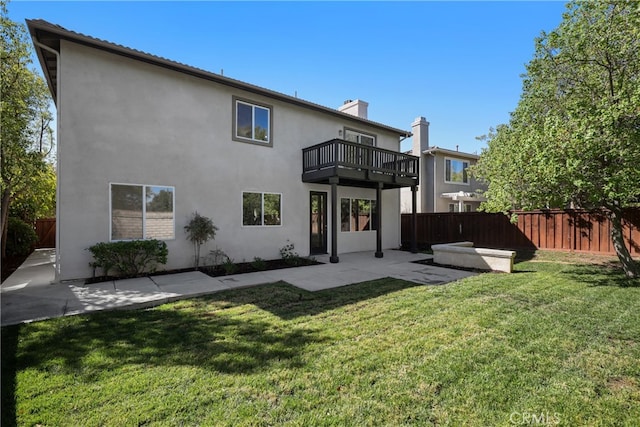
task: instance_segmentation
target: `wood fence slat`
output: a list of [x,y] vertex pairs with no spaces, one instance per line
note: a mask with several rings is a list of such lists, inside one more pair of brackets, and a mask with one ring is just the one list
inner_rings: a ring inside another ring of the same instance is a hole
[[[466,240],[472,241],[478,246],[498,248],[525,249],[543,249],[580,251],[611,254],[615,253],[610,237],[611,223],[602,211],[564,210],[543,210],[539,211],[517,212],[518,220],[515,224],[510,222],[508,217],[499,213],[494,214],[477,212],[467,213],[430,213],[418,214],[417,227],[417,244],[424,247],[434,244]],[[640,208],[625,209],[623,224],[623,233],[630,252],[634,256],[640,255]],[[402,214],[401,223],[402,230],[401,234],[403,245],[408,246],[411,239],[411,222],[412,214]]]

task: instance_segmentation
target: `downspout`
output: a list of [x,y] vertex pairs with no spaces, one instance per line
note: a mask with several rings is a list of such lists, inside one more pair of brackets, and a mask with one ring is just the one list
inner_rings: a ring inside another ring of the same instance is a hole
[[55,244],[56,248],[55,263],[55,276],[54,281],[58,283],[60,274],[60,240],[61,234],[59,217],[60,219],[60,182],[59,178],[60,174],[60,137],[61,133],[60,130],[61,126],[60,115],[60,105],[61,99],[60,94],[61,80],[61,66],[60,53],[52,48],[41,43],[33,39],[34,45],[55,55],[56,57],[56,102],[54,103],[56,108],[56,194],[56,240]]
[[434,158],[433,167],[433,212],[436,212],[437,197],[436,184],[437,183],[436,179],[437,173],[436,175],[437,165],[437,154],[433,154],[433,160]]
[[[397,225],[399,239],[398,246],[401,247],[402,245],[402,214],[400,214],[400,220]],[[402,152],[401,149],[401,143],[405,140],[414,135],[408,132],[407,134],[399,139],[398,152]],[[400,189],[400,194],[398,202],[397,212],[402,212],[402,189]],[[418,173],[420,170],[420,165],[418,162]]]

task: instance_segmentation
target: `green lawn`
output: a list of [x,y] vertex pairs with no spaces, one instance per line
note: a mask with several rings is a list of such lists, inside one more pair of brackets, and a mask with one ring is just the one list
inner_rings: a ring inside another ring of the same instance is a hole
[[88,426],[163,425],[515,425],[543,423],[565,425],[636,425],[640,417],[640,287],[623,287],[623,276],[608,264],[575,264],[576,257],[544,254],[517,264],[515,274],[484,274],[444,286],[430,287],[389,279],[363,283],[319,293],[309,293],[283,283],[228,292],[140,311],[123,311],[65,318],[2,329],[2,425]]

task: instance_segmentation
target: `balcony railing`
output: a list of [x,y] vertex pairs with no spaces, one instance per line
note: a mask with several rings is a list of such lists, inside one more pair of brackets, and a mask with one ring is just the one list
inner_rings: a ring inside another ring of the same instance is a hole
[[343,182],[350,183],[354,185],[365,186],[367,182],[382,182],[391,187],[400,187],[417,185],[419,170],[419,158],[398,152],[346,141],[338,139],[334,139],[314,146],[303,149],[303,182],[322,182],[332,177],[341,177]]

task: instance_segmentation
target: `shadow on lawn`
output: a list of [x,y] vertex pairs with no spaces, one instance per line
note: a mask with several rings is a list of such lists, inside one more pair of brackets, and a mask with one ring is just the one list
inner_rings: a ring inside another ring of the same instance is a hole
[[[640,286],[640,280],[636,279],[630,279],[626,277],[619,263],[615,262],[611,262],[601,265],[575,265],[570,269],[563,272],[563,274],[567,275],[572,279],[593,286],[634,287]],[[640,266],[640,263],[635,263]]]
[[31,368],[46,370],[61,363],[63,370],[88,381],[99,380],[103,372],[129,365],[174,366],[195,366],[225,373],[248,373],[268,369],[273,363],[286,364],[291,367],[302,366],[302,354],[306,346],[326,340],[318,330],[256,319],[252,315],[228,314],[226,309],[242,306],[256,306],[285,320],[316,314],[397,291],[421,285],[394,279],[383,279],[314,293],[301,290],[283,282],[275,284],[223,292],[204,297],[181,301],[179,305],[150,310],[119,311],[71,317],[2,328],[2,426],[16,425],[16,404],[15,399],[16,373]]
[[249,315],[229,314],[223,305],[204,299],[179,301],[178,306],[166,306],[160,309],[123,311],[76,316],[2,328],[2,407],[1,426],[16,426],[16,376],[22,371],[32,368],[42,371],[52,369],[71,374],[86,381],[98,381],[104,373],[130,365],[155,366],[194,366],[224,373],[250,373],[268,369],[274,363],[291,367],[302,366],[302,354],[308,345],[325,341],[320,333],[310,328],[282,327],[275,322]]
[[72,317],[37,323],[26,327],[7,327],[2,330],[2,351],[3,419],[5,408],[5,384],[8,392],[12,389],[11,377],[15,378],[15,373],[32,367],[44,369],[52,363],[62,362],[62,368],[89,381],[100,376],[103,370],[117,369],[127,365],[171,366],[195,366],[225,373],[248,373],[266,369],[274,362],[285,363],[293,367],[301,365],[299,355],[308,344],[323,341],[316,331],[298,328],[279,328],[269,321],[254,320],[248,316],[229,316],[222,310],[207,306],[207,301],[198,299],[182,302],[180,307],[150,310],[122,311]]
[[1,375],[0,379],[1,383],[1,413],[0,425],[7,427],[16,425],[16,400],[15,396],[16,378],[16,352],[18,341],[20,326],[12,326],[14,327],[3,328],[1,335]]
[[241,305],[248,304],[255,305],[285,320],[293,319],[298,317],[316,315],[329,310],[363,301],[401,290],[424,285],[391,278],[387,278],[314,292],[309,292],[295,287],[284,282],[280,282],[275,284],[213,294],[206,298],[230,303],[234,305]]

